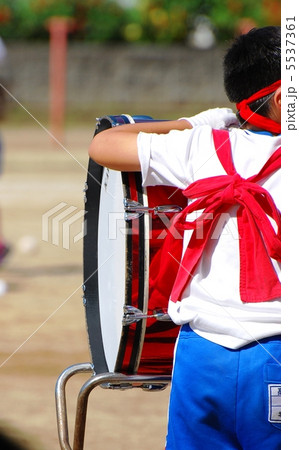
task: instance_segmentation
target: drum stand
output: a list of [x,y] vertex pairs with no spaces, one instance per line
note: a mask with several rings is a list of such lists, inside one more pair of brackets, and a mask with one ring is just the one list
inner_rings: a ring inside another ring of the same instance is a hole
[[[117,389],[140,388],[147,391],[164,390],[171,380],[171,376],[153,375],[127,375],[119,373],[109,373],[95,374],[91,363],[81,363],[69,367],[62,372],[57,381],[55,392],[58,433],[61,450],[83,450],[84,443],[87,408],[89,395],[93,389],[97,386],[107,389]],[[69,441],[66,396],[66,384],[71,377],[80,373],[94,373],[83,385],[78,395],[76,411],[76,415],[74,433],[73,449],[71,447]]]

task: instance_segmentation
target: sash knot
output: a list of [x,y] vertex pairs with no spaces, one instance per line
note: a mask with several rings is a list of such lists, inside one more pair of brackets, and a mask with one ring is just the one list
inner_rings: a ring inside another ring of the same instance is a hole
[[231,181],[225,189],[221,192],[222,202],[225,204],[233,205],[237,202],[241,195],[244,181],[244,179],[237,173],[232,176],[228,176],[228,178],[231,178]]

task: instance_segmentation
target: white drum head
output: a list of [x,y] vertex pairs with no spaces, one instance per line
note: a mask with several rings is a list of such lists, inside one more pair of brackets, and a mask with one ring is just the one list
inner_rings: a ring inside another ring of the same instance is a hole
[[99,217],[98,230],[98,273],[100,324],[102,335],[105,356],[109,372],[113,373],[120,344],[122,327],[123,307],[125,303],[125,269],[126,265],[125,250],[125,228],[123,198],[123,189],[121,173],[104,168],[103,173],[100,197],[101,213]]

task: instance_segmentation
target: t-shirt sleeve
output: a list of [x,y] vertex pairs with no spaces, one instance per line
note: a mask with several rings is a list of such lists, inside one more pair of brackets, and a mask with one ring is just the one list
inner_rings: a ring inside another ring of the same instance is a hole
[[138,154],[141,167],[143,186],[165,185],[174,186],[183,189],[190,184],[192,177],[190,170],[192,165],[190,159],[190,141],[192,130],[186,130],[182,131],[174,130],[167,134],[139,133],[138,138]]
[[139,133],[137,142],[138,148],[138,154],[141,167],[143,186],[165,185],[178,187],[180,189],[184,189],[196,179],[200,178],[202,174],[203,158],[209,158],[209,152],[214,152],[214,147],[211,143],[211,127],[206,126],[188,129],[182,131],[172,130],[167,134]]

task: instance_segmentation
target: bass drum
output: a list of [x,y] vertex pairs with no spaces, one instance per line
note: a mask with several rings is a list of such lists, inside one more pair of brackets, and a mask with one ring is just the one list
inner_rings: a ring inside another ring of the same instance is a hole
[[[84,253],[84,300],[89,341],[95,374],[107,373],[171,375],[172,370],[174,345],[179,329],[169,318],[167,314],[168,297],[156,299],[151,294],[151,284],[159,269],[159,256],[168,225],[174,214],[186,206],[186,199],[178,189],[165,186],[142,188],[141,173],[118,172],[98,165],[90,158],[86,186]],[[95,134],[109,128],[127,123],[144,122],[152,119],[147,116],[108,116],[98,119]]]

